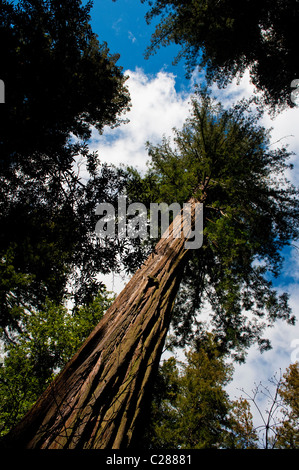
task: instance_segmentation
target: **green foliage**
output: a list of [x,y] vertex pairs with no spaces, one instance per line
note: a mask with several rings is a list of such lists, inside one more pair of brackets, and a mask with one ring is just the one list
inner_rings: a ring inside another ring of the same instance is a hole
[[231,403],[230,420],[230,431],[226,437],[224,442],[224,446],[235,449],[257,449],[259,441],[257,431],[254,426],[253,421],[253,416],[250,407],[250,403],[245,399],[241,398]]
[[279,390],[279,394],[283,401],[283,408],[284,406],[282,423],[276,428],[277,436],[276,448],[289,449],[299,449],[299,363],[297,362],[289,366],[285,374],[281,386]]
[[232,369],[219,354],[219,353],[208,336],[206,344],[197,350],[193,350],[186,353],[186,363],[177,364],[173,356],[162,363],[156,385],[152,407],[150,426],[146,438],[145,445],[151,448],[178,449],[190,449],[217,448],[221,447],[227,433],[229,418],[230,403],[224,387],[231,378]]
[[[273,150],[269,144],[269,134],[259,123],[259,115],[250,110],[250,103],[242,102],[227,110],[212,100],[206,93],[197,93],[192,103],[192,113],[181,131],[176,130],[173,143],[165,137],[160,145],[148,145],[151,160],[149,171],[144,180],[147,189],[149,177],[154,185],[151,202],[186,202],[192,195],[204,203],[204,235],[203,246],[198,250],[191,250],[173,315],[172,323],[175,335],[175,345],[185,345],[189,338],[200,337],[202,330],[208,328],[215,335],[218,346],[223,352],[231,351],[238,360],[243,360],[245,351],[250,344],[257,341],[261,350],[269,349],[269,342],[261,336],[264,326],[273,324],[280,317],[293,325],[294,319],[289,308],[287,294],[278,295],[272,285],[271,276],[278,277],[283,264],[281,249],[298,237],[298,191],[285,178],[285,170],[292,167],[287,162],[290,155],[285,148]],[[204,326],[200,316],[209,307],[209,324]]]
[[147,56],[151,55],[161,46],[166,46],[173,43],[179,45],[181,49],[176,59],[175,63],[183,57],[186,61],[188,76],[197,66],[205,71],[208,82],[217,81],[220,86],[224,86],[234,78],[242,76],[246,68],[249,68],[252,81],[263,94],[264,102],[274,108],[293,105],[290,99],[290,86],[293,79],[298,77],[298,66],[296,44],[296,32],[299,15],[298,0],[245,0],[241,2],[237,0],[156,0],[148,1],[150,8],[146,16],[148,23],[157,18],[159,22],[152,37],[151,45],[147,51]]
[[[212,335],[206,334],[200,346],[196,348],[192,347],[185,355],[185,361],[181,362],[172,357],[162,362],[154,387],[150,414],[149,425],[141,443],[146,449],[205,449],[209,448],[230,449],[259,449],[263,448],[298,449],[298,363],[290,365],[282,379],[274,383],[275,388],[274,392],[263,386],[261,382],[254,393],[254,398],[245,392],[249,399],[242,398],[230,400],[225,388],[232,378],[233,368],[219,351]],[[266,411],[260,409],[256,395],[261,392],[266,399],[268,407]],[[257,408],[263,423],[258,426],[253,417],[252,406]]]
[[22,329],[5,346],[4,363],[0,369],[0,432],[3,436],[18,422],[31,407],[54,377],[76,352],[84,340],[94,328],[114,299],[110,293],[103,290],[89,305],[78,308],[74,315],[64,305],[57,305],[48,299],[40,311],[19,312],[19,323]]
[[[109,202],[116,205],[118,193],[123,190],[128,177],[121,171],[103,164],[97,168],[84,185],[77,175],[75,169],[71,172],[56,172],[47,178],[27,178],[21,173],[13,180],[2,180],[3,191],[0,196],[1,222],[3,229],[0,235],[1,270],[0,293],[1,302],[0,311],[0,323],[2,327],[17,328],[17,318],[11,309],[33,308],[39,310],[46,298],[52,299],[57,304],[63,301],[66,294],[70,291],[75,305],[88,304],[101,286],[98,274],[120,269],[121,265],[120,259],[121,253],[126,254],[129,250],[134,251],[134,246],[127,247],[128,241],[124,240],[122,245],[116,245],[113,240],[100,241],[96,236],[95,229],[97,218],[95,211],[97,202]],[[131,260],[123,257],[123,265],[128,266]],[[138,258],[138,245],[136,241],[135,262]]]

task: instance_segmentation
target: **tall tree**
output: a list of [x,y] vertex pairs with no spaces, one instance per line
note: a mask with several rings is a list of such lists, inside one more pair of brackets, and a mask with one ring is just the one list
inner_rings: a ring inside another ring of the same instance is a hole
[[[151,201],[171,203],[177,201],[182,204],[190,197],[199,179],[209,178],[209,189],[204,207],[204,242],[202,248],[190,252],[172,315],[172,344],[184,347],[188,341],[205,335],[207,327],[213,334],[219,350],[232,353],[236,359],[242,361],[246,350],[253,342],[257,342],[262,352],[270,347],[270,341],[262,336],[265,324],[271,325],[278,317],[293,323],[294,319],[288,306],[288,297],[286,293],[278,296],[272,282],[280,273],[284,260],[280,250],[291,243],[292,238],[296,238],[297,189],[287,183],[284,175],[287,168],[288,151],[283,147],[274,151],[269,143],[270,133],[258,125],[258,116],[248,112],[251,105],[241,102],[229,111],[223,111],[220,105],[212,110],[216,113],[215,121],[210,122],[210,100],[203,95],[203,107],[193,102],[193,113],[182,131],[175,131],[174,145],[166,138],[157,146],[148,145],[151,161],[149,172],[142,181],[136,174],[136,188],[130,186],[131,194],[137,193],[145,204]],[[288,210],[287,220],[281,210],[283,206]],[[140,188],[144,180],[144,191]]]
[[207,334],[206,341],[202,343],[199,350],[191,349],[186,355],[186,361],[178,363],[173,356],[162,364],[156,384],[149,425],[145,431],[146,437],[143,443],[144,448],[169,449],[184,449],[223,448],[230,424],[229,412],[231,405],[228,395],[224,388],[231,378],[232,367],[225,362],[225,358],[219,354],[210,336]]
[[[266,277],[266,272],[271,270],[278,275],[281,262],[280,249],[298,235],[298,208],[297,191],[286,181],[279,185],[278,177],[288,167],[286,160],[290,154],[284,149],[270,150],[268,133],[258,125],[258,116],[246,112],[246,105],[240,104],[227,111],[203,94],[194,99],[192,114],[182,131],[176,132],[174,149],[167,140],[160,146],[150,148],[155,170],[159,176],[161,192],[189,200],[191,208],[198,201],[204,206],[204,223],[203,246],[197,252],[201,267],[201,279],[194,279],[203,295],[207,293],[212,302],[215,329],[220,331],[216,342],[225,349],[244,348],[258,339],[265,317],[271,325],[278,317],[293,322],[286,296],[278,297]],[[183,225],[183,219],[179,213],[170,226],[167,236],[161,238],[152,254],[132,278],[78,352],[15,429],[5,437],[1,445],[34,448],[120,448],[134,445],[140,423],[140,415],[150,391],[171,319],[172,306],[191,250],[185,248],[185,239],[190,237],[191,229],[181,237],[173,236]],[[261,326],[256,319],[250,326],[247,313],[263,318]]]
[[100,284],[95,277],[100,272],[106,272],[117,267],[118,250],[112,243],[99,246],[94,233],[95,217],[94,210],[97,202],[113,199],[124,186],[124,173],[100,164],[98,154],[89,151],[86,143],[94,126],[100,133],[106,125],[115,126],[123,121],[123,113],[129,108],[130,100],[122,69],[116,64],[118,56],[111,56],[106,43],[100,44],[90,25],[91,1],[83,6],[81,0],[24,0],[14,3],[3,0],[0,5],[1,79],[5,82],[5,102],[0,109],[0,214],[1,230],[0,241],[1,269],[0,294],[1,305],[0,318],[1,336],[5,338],[13,331],[20,329],[20,315],[27,309],[39,309],[48,297],[59,304],[71,285],[75,303],[87,303],[97,292]]
[[291,82],[299,76],[296,46],[296,30],[299,18],[299,6],[297,0],[245,0],[241,1],[235,0],[156,0],[148,3],[151,7],[146,16],[148,22],[157,18],[159,22],[153,35],[151,45],[148,49],[147,55],[154,53],[159,47],[173,43],[179,45],[181,49],[175,61],[185,58],[189,75],[197,66],[206,72],[206,76],[209,82],[215,81],[222,86],[230,82],[233,78],[242,76],[245,70],[249,68],[251,80],[262,93],[265,102],[273,109],[286,105],[293,106],[291,99]]

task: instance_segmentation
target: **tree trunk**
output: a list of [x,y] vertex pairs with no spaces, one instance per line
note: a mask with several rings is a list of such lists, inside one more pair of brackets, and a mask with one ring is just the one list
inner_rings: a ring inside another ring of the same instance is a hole
[[181,212],[170,226],[168,238],[162,237],[155,249],[142,267],[138,270],[76,354],[69,362],[19,424],[2,440],[2,446],[11,448],[62,449],[113,449],[126,448],[133,445],[139,417],[159,363],[163,346],[170,322],[172,309],[182,275],[184,265],[188,251],[184,245],[185,239],[189,238],[190,232],[175,238],[175,231],[183,226],[183,216]]

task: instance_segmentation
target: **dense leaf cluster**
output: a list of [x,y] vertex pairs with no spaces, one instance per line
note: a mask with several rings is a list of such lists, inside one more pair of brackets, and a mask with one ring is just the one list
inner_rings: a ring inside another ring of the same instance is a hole
[[19,320],[22,328],[22,332],[14,335],[6,345],[1,358],[3,362],[0,367],[0,435],[6,434],[23,416],[32,406],[55,376],[77,351],[84,340],[94,328],[112,302],[114,298],[103,288],[100,293],[86,306],[78,308],[75,316],[65,307],[48,300],[38,311],[25,312],[21,314]]
[[143,444],[150,448],[173,449],[185,449],[218,448],[222,446],[228,434],[230,404],[228,396],[224,388],[231,378],[231,368],[219,354],[209,338],[207,344],[202,346],[198,351],[193,350],[186,353],[186,362],[177,363],[174,356],[162,363],[155,385],[155,389],[148,429],[145,434]]
[[15,166],[21,164],[24,172],[30,175],[39,172],[41,176],[60,164],[61,171],[69,167],[72,156],[60,152],[68,142],[71,134],[81,139],[90,137],[93,125],[101,132],[105,125],[117,125],[121,120],[121,113],[129,108],[129,96],[122,70],[116,63],[118,56],[111,56],[106,43],[100,44],[89,23],[92,3],[88,2],[84,7],[80,0],[67,0],[63,2],[55,0],[23,0],[15,4],[5,1],[1,1],[0,16],[0,43],[6,46],[1,49],[1,78],[5,84],[6,103],[1,108],[1,131],[0,138],[1,172],[14,171]]

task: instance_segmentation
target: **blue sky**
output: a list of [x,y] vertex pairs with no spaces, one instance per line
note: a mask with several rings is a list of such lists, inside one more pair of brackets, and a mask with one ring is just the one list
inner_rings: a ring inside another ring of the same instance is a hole
[[148,9],[147,3],[143,3],[139,0],[94,0],[94,5],[91,13],[94,32],[98,34],[100,42],[106,41],[111,53],[117,53],[121,55],[118,64],[126,69],[135,70],[136,67],[142,68],[146,74],[155,74],[162,70],[176,75],[176,90],[187,84],[183,64],[176,66],[172,66],[172,60],[176,55],[179,49],[175,45],[160,49],[157,53],[148,60],[145,60],[144,55],[146,49],[150,42],[151,35],[154,31],[154,24],[147,25],[145,15]]
[[[111,52],[121,54],[118,64],[122,66],[125,74],[129,76],[128,85],[132,101],[132,109],[128,115],[130,123],[113,130],[107,128],[101,137],[95,132],[90,144],[93,150],[98,150],[101,160],[117,164],[122,163],[136,165],[142,172],[146,167],[147,155],[144,144],[148,139],[153,143],[159,143],[163,135],[170,136],[173,127],[181,127],[189,114],[190,97],[195,83],[199,82],[201,78],[196,71],[190,80],[186,80],[183,63],[173,67],[172,61],[179,50],[175,47],[162,48],[148,60],[144,60],[144,53],[154,29],[154,25],[147,26],[144,16],[147,10],[147,4],[143,4],[138,0],[95,0],[91,13],[93,30],[98,34],[100,42],[106,41]],[[236,366],[233,382],[228,387],[231,396],[240,395],[240,388],[250,391],[255,383],[261,380],[265,382],[280,369],[284,370],[294,360],[299,360],[299,335],[298,324],[294,327],[288,326],[283,322],[277,322],[275,327],[267,330],[266,336],[270,338],[273,346],[272,350],[261,355],[255,346],[250,349],[246,365]],[[294,171],[287,175],[295,185],[299,185],[299,134],[298,130],[299,114],[299,107],[282,113],[273,120],[266,113],[262,122],[267,128],[272,127],[272,145],[278,147],[286,143],[295,154],[292,158],[294,165]],[[287,255],[282,277],[274,282],[280,294],[285,290],[290,293],[290,303],[299,322],[299,294],[298,290],[299,272],[299,250],[292,248],[286,251]],[[226,106],[239,99],[251,96],[254,91],[247,72],[239,84],[234,81],[226,90],[220,90],[214,85],[213,94]],[[119,292],[128,280],[125,276],[113,276],[108,279],[108,286]]]

